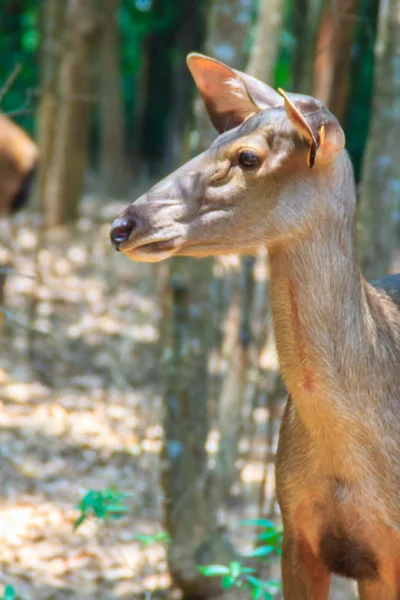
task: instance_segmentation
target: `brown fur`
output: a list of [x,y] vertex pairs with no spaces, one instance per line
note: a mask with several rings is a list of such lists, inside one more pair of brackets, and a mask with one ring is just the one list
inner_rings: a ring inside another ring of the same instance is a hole
[[12,121],[5,114],[0,114],[0,216],[13,212],[24,204],[29,191],[30,180],[36,166],[38,158],[38,150],[35,144],[21,128]]
[[[268,247],[271,271],[271,307],[280,368],[290,394],[281,427],[276,470],[277,492],[284,525],[284,541],[282,567],[285,600],[327,600],[331,572],[358,579],[361,600],[394,600],[400,597],[400,326],[398,280],[389,279],[373,287],[363,279],[358,266],[356,246],[356,205],[352,166],[344,148],[344,135],[336,119],[317,100],[293,94],[285,94],[285,106],[268,87],[203,56],[195,55],[189,58],[191,69],[214,123],[222,131],[228,115],[243,124],[219,137],[207,152],[192,160],[140,198],[117,219],[112,228],[135,226],[126,240],[114,244],[134,260],[161,260],[172,255],[204,256],[211,254],[254,251],[261,246]],[[240,152],[245,147],[259,156],[258,167],[249,170],[240,165]],[[311,145],[316,150],[314,168],[308,168],[307,163]],[[260,110],[254,113],[255,97]]]

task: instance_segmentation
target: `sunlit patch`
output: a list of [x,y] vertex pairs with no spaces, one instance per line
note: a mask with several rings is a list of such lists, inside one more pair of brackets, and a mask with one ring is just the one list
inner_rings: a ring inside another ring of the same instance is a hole
[[17,236],[18,236],[17,240],[22,249],[27,250],[33,250],[37,245],[38,238],[38,234],[31,229],[26,227],[22,227],[18,229]]
[[262,481],[264,472],[264,466],[260,463],[256,463],[252,462],[254,463],[249,463],[244,466],[241,471],[241,478],[244,483],[259,483]]
[[220,432],[217,430],[211,430],[208,435],[206,443],[206,449],[209,454],[217,454],[218,450],[219,450],[220,436]]
[[46,387],[37,382],[25,383],[9,382],[11,383],[5,385],[2,389],[2,394],[5,399],[19,403],[24,403],[36,401],[48,397],[49,391]]
[[0,543],[6,543],[12,546],[20,546],[23,542],[23,538],[28,534],[30,522],[34,511],[34,506],[20,506],[0,506]]

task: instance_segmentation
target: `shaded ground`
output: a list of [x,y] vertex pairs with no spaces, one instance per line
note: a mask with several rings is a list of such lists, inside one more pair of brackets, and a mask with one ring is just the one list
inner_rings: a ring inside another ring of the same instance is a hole
[[[36,277],[11,276],[7,283],[6,307],[23,326],[11,321],[5,322],[0,360],[1,403],[0,408],[0,587],[11,583],[23,600],[104,599],[174,597],[166,570],[165,549],[157,543],[146,548],[134,538],[138,534],[155,534],[162,531],[162,496],[159,484],[159,454],[162,440],[158,329],[161,266],[134,264],[110,251],[107,227],[119,207],[109,207],[101,213],[89,199],[84,207],[89,217],[82,218],[74,230],[60,230],[41,240],[33,217],[20,216],[9,236],[15,271]],[[111,486],[133,494],[129,502],[129,514],[121,521],[104,525],[89,521],[74,533],[73,524],[79,512],[74,508],[87,489],[104,489]],[[263,474],[264,443],[261,437],[241,472],[240,498],[230,508],[226,518],[234,536],[243,542],[243,531],[238,532],[238,521],[244,517],[257,515],[258,490]],[[338,586],[334,598],[353,598],[348,587]],[[271,470],[267,484],[270,494],[273,475]]]

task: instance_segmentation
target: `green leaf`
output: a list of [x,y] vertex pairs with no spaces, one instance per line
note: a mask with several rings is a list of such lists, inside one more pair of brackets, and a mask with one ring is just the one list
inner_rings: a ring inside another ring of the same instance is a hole
[[257,539],[261,541],[281,542],[282,533],[279,531],[265,531],[259,535]]
[[122,505],[106,505],[104,508],[105,512],[108,513],[126,513],[128,512],[128,508],[126,506]]
[[263,587],[264,583],[263,581],[258,578],[251,576],[249,576],[245,579],[252,585],[250,586],[259,587]]
[[152,544],[156,541],[154,536],[145,535],[137,534],[139,535],[135,535],[134,538],[135,539],[141,542],[146,546],[148,546]]
[[9,585],[8,584],[5,588],[4,593],[3,600],[15,600],[16,596],[15,590],[14,590],[13,586]]
[[241,574],[249,574],[254,573],[257,571],[253,568],[246,567],[242,567],[241,570]]
[[227,566],[219,565],[211,565],[207,566],[198,566],[199,571],[205,576],[209,577],[214,576],[219,576],[230,575],[230,571],[228,567]]
[[81,514],[76,520],[74,523],[73,528],[75,531],[80,527],[87,518],[88,517],[84,514]]
[[245,556],[255,558],[255,557],[260,558],[267,556],[274,552],[274,547],[270,545],[263,545],[265,546],[260,546],[256,548],[252,551],[246,554]]
[[254,587],[252,593],[252,600],[257,600],[261,599],[264,595],[265,592],[264,592],[262,588],[257,586],[258,587]]
[[263,581],[256,577],[249,576],[245,579],[252,589],[252,598],[263,598],[263,600],[272,600],[272,594],[274,595],[281,590],[281,583],[277,581]]
[[93,503],[95,500],[95,493],[93,490],[89,490],[81,500],[78,505],[77,508],[85,512],[86,511],[92,507]]
[[234,586],[236,582],[236,579],[233,577],[229,575],[225,575],[222,579],[221,585],[223,590],[229,589],[230,588]]
[[158,532],[154,537],[157,542],[169,544],[171,541],[171,539],[168,533],[164,532]]
[[96,518],[103,519],[107,519],[116,520],[122,518],[128,511],[127,507],[122,504],[122,500],[131,495],[129,494],[122,493],[112,488],[108,488],[103,491],[89,490],[80,501],[77,507],[82,513],[75,523],[74,528],[75,529],[81,525],[84,520],[89,514],[93,513]]
[[170,543],[171,539],[169,535],[165,532],[160,532],[152,536],[148,535],[144,535],[138,534],[134,536],[134,540],[135,539],[141,542],[146,546],[156,543],[166,543],[166,544]]
[[275,524],[271,521],[266,519],[252,519],[248,520],[240,521],[240,525],[244,525],[262,527],[272,531],[275,531],[277,528]]
[[239,577],[242,571],[242,565],[238,562],[231,562],[229,566],[230,573],[233,578],[236,579]]

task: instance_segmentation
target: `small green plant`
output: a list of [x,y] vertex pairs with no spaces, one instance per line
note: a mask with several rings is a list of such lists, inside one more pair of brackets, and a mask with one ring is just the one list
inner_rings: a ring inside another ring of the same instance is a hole
[[[211,565],[198,567],[201,573],[207,577],[221,577],[221,585],[223,590],[235,587],[249,590],[252,600],[273,600],[273,597],[280,591],[281,587],[280,582],[272,581],[264,581],[255,576],[256,569],[247,566],[238,561],[234,561],[227,565]],[[243,556],[244,559],[253,558],[266,559],[270,559],[277,556],[281,556],[282,534],[282,526],[277,526],[271,521],[262,519],[242,521],[240,525],[249,525],[262,528],[262,532],[257,537],[258,544],[255,549]]]
[[262,529],[262,531],[257,537],[257,541],[262,544],[257,545],[255,549],[246,555],[247,557],[262,558],[272,555],[282,556],[282,537],[283,533],[282,526],[275,525],[272,521],[265,519],[255,519],[253,520],[246,520],[241,522],[240,525],[251,526],[255,526]]
[[104,521],[107,520],[116,520],[122,518],[128,511],[127,507],[122,503],[126,498],[131,496],[131,494],[122,493],[110,488],[103,491],[99,491],[91,489],[87,492],[79,503],[77,507],[80,511],[80,515],[76,520],[74,524],[74,530],[77,530],[89,517],[93,516]]
[[4,592],[0,599],[1,600],[16,600],[16,594],[14,589],[13,586],[9,585],[7,585],[4,590]]
[[171,540],[170,536],[165,532],[160,532],[153,535],[144,535],[138,534],[134,536],[134,540],[135,539],[141,542],[144,547],[146,547],[158,543],[169,544]]

